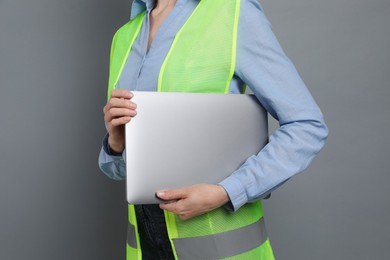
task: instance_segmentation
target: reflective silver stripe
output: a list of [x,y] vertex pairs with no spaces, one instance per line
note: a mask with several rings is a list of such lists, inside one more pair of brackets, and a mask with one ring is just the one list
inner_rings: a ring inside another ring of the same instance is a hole
[[263,218],[260,219],[260,220],[250,225],[234,230],[218,234],[206,236],[175,239],[173,240],[178,258],[179,259],[191,260],[208,259],[217,259],[229,257],[244,253],[258,247],[264,243],[267,239],[267,235]]
[[136,232],[135,229],[134,225],[133,225],[130,223],[128,223],[127,236],[127,244],[133,248],[137,248]]

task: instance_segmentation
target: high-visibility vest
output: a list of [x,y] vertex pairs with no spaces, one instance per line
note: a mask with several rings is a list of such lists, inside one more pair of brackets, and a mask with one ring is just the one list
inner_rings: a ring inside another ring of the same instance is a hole
[[[235,67],[237,32],[240,9],[240,0],[201,0],[193,13],[177,34],[160,70],[158,81],[158,91],[185,92],[228,93],[230,82],[233,76]],[[265,229],[261,202],[257,201],[243,206],[234,213],[229,212],[223,207],[185,221],[180,220],[178,216],[169,212],[164,212],[168,234],[175,258],[180,260],[197,259],[241,259],[245,260],[252,259],[270,260],[274,258],[271,246]],[[143,12],[119,29],[114,37],[111,50],[110,63],[110,72],[108,92],[108,98],[118,82],[132,45],[142,26],[146,13]],[[142,254],[134,205],[128,205],[129,224],[127,246],[127,260],[142,259]]]

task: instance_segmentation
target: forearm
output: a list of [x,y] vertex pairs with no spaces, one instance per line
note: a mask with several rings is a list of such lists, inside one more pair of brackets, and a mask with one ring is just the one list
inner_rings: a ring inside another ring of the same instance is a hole
[[233,206],[232,210],[236,210],[246,203],[259,199],[263,199],[271,192],[280,186],[290,178],[304,170],[323,146],[328,133],[326,125],[320,120],[298,121],[283,125],[270,137],[270,142],[262,149],[258,155],[251,156],[242,166],[229,177],[220,183],[226,190]]

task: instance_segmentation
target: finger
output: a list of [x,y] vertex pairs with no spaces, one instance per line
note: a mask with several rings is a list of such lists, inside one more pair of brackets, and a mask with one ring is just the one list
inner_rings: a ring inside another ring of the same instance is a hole
[[113,119],[116,118],[123,117],[125,116],[132,117],[136,116],[137,112],[136,110],[132,110],[127,108],[112,108],[106,112],[105,117],[106,121],[109,122]]
[[123,89],[115,89],[111,91],[111,98],[118,98],[131,99],[134,95],[131,91]]
[[187,197],[188,193],[187,189],[174,189],[172,190],[164,190],[156,192],[156,196],[161,199],[164,200],[178,200],[183,199]]
[[118,126],[126,124],[130,122],[132,118],[132,117],[125,116],[125,117],[116,118],[112,120],[111,121],[111,125],[115,127]]
[[167,203],[162,203],[159,205],[161,209],[171,212],[181,217],[184,216],[188,216],[189,214],[187,207],[185,205],[182,200],[178,200],[180,201]]
[[181,220],[186,220],[196,215],[192,213],[191,213],[185,205],[186,203],[182,200],[179,201],[170,203],[163,203],[159,205],[160,208],[167,211],[171,212],[177,215],[178,215]]
[[127,99],[113,98],[112,98],[108,101],[106,110],[108,110],[113,107],[124,108],[132,109],[136,109],[137,107],[137,105],[133,102]]
[[176,214],[178,213],[177,210],[177,202],[171,202],[169,203],[162,203],[159,205],[161,209],[169,211]]
[[186,214],[182,214],[178,216],[180,217],[179,218],[184,221],[189,219],[197,215]]

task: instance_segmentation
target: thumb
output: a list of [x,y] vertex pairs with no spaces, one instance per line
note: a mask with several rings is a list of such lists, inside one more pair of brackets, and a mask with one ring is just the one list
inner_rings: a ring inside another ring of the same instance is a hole
[[182,199],[187,196],[186,195],[187,193],[185,189],[175,189],[171,190],[163,190],[156,192],[156,196],[161,199],[164,200],[177,200]]

